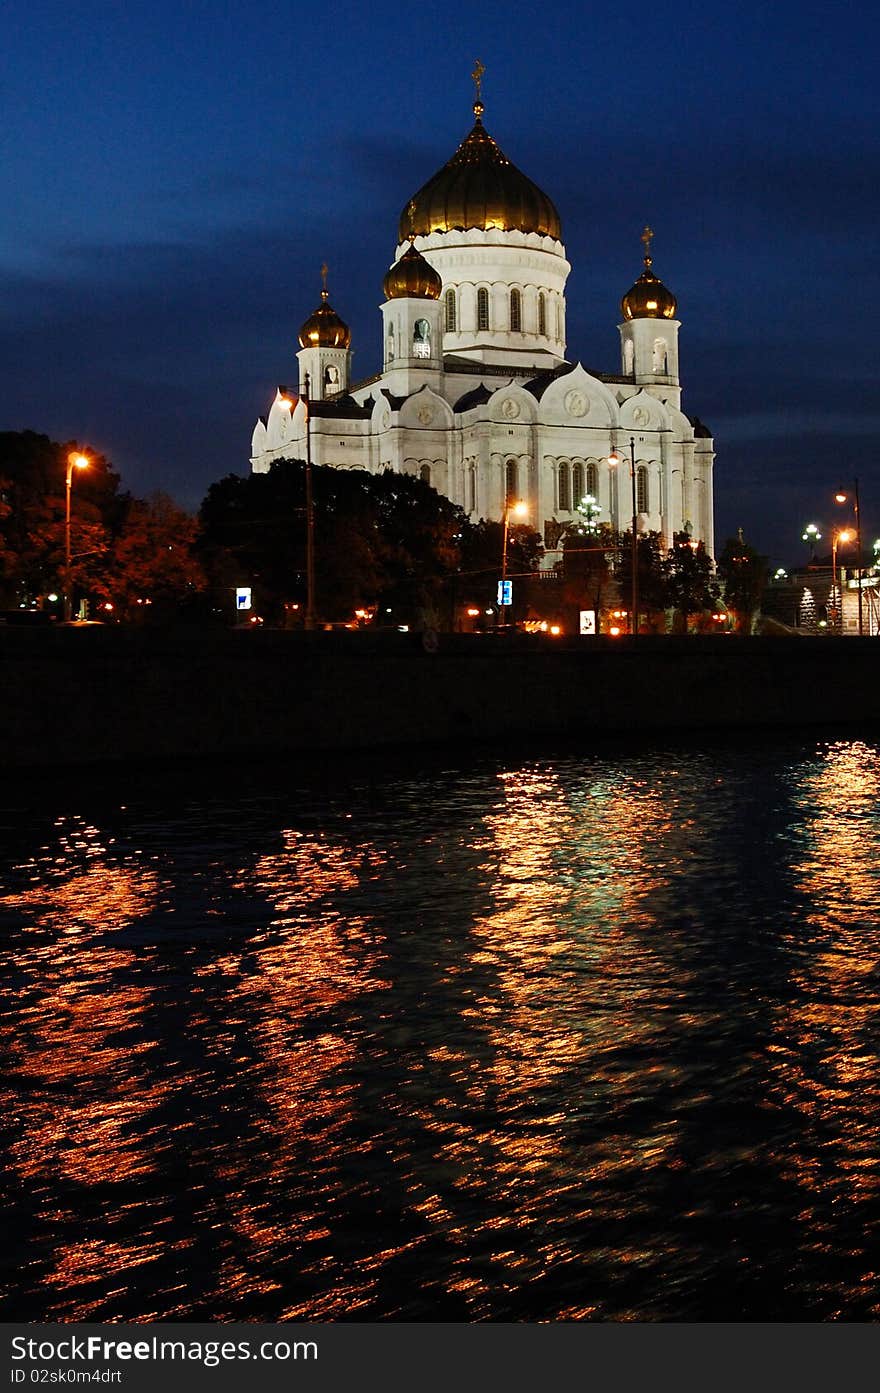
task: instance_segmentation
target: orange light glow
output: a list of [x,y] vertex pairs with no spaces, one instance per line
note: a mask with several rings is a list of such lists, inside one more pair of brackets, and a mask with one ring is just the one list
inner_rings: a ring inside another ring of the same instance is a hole
[[560,635],[562,631],[560,625],[552,625],[549,630],[552,635],[556,636]]
[[68,462],[71,466],[79,469],[88,467],[91,462],[86,455],[76,452],[72,452],[68,457]]
[[469,618],[479,617],[480,611],[477,607],[469,607],[466,612]]
[[619,636],[621,633],[621,628],[615,625],[609,628],[609,632],[611,636]]

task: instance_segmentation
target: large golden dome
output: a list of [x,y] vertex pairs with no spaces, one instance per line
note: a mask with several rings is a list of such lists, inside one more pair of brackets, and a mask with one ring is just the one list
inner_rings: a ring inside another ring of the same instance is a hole
[[439,299],[442,289],[442,281],[440,275],[411,243],[407,250],[384,276],[383,287],[386,300],[401,298],[414,298]]
[[624,296],[621,302],[621,308],[624,318],[629,321],[638,318],[658,318],[673,319],[676,313],[677,305],[676,297],[659,279],[652,271],[652,258],[650,254],[650,243],[654,233],[647,226],[642,236],[646,249],[644,260],[645,269],[637,281]]
[[321,294],[321,303],[302,326],[299,332],[299,342],[302,348],[320,347],[341,348],[349,349],[351,342],[351,331],[349,327],[330,305],[326,285],[326,267],[321,267],[325,282]]
[[552,201],[508,160],[481,123],[482,105],[478,100],[474,107],[476,123],[453,156],[415,195],[412,216],[408,207],[402,212],[399,224],[399,240],[404,241],[412,235],[426,235],[454,230],[483,229],[517,230],[547,235],[561,241],[561,225],[559,215]]

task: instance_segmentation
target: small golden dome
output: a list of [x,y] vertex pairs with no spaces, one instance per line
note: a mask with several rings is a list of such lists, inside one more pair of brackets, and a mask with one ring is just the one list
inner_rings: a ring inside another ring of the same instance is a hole
[[411,235],[426,235],[454,230],[482,229],[516,230],[548,235],[561,242],[561,225],[559,215],[551,200],[508,160],[482,123],[483,104],[478,100],[474,106],[476,123],[452,157],[415,195],[412,216],[408,208],[402,213],[399,224],[399,241]]
[[676,313],[677,305],[676,297],[659,279],[652,271],[652,258],[650,254],[650,243],[654,234],[647,226],[642,236],[646,249],[644,260],[645,270],[621,301],[621,307],[624,318],[628,320],[639,318],[658,318],[673,319]]
[[351,342],[351,331],[349,327],[329,304],[328,293],[326,286],[326,265],[322,269],[324,284],[321,294],[321,303],[302,326],[299,332],[299,342],[302,348],[319,347],[342,348],[349,349]]
[[383,287],[386,300],[405,298],[439,299],[442,289],[442,281],[439,274],[411,242],[406,251],[387,272],[383,281]]

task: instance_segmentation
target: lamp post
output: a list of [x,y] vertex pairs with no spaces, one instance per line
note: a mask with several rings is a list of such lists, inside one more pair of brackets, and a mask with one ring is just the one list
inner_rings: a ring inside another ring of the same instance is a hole
[[[858,593],[858,635],[863,636],[863,605],[862,582],[862,552],[860,514],[859,481],[855,477],[853,485],[853,495],[852,499],[854,512],[857,554],[856,558]],[[845,489],[838,489],[835,498],[837,503],[842,504],[850,501],[849,495]]]
[[[637,531],[637,508],[635,454],[635,444],[634,437],[630,437],[630,469],[632,500],[631,557],[632,582],[631,587],[631,633],[634,638],[638,635],[639,615]],[[622,457],[617,448],[613,447],[607,462],[613,467],[622,463]]]
[[[528,511],[527,504],[522,501],[513,502],[507,497],[505,504],[503,519],[503,539],[501,573],[502,587],[507,579],[507,566],[509,531],[509,523],[510,513],[513,512],[515,516],[522,517],[526,516]],[[508,607],[499,605],[500,610]]]
[[87,456],[78,452],[71,452],[68,456],[66,475],[65,540],[64,610],[64,616],[65,622],[71,622],[72,602],[70,577],[71,563],[71,495],[73,470],[89,467],[90,461]]
[[[310,376],[307,372],[304,376],[300,397],[304,409],[305,421],[305,467],[306,517],[306,586],[307,590],[304,626],[306,630],[313,630],[316,625],[315,586],[314,529],[314,508],[312,467],[310,437]],[[294,404],[288,397],[281,397],[281,405],[290,411]]]
[[810,550],[810,565],[815,559],[815,545],[821,538],[821,533],[816,524],[811,523],[806,526],[802,535],[802,540],[808,543]]
[[835,597],[836,613],[836,628],[839,634],[842,630],[842,597],[838,588],[837,575],[837,551],[839,542],[846,543],[851,540],[851,535],[847,529],[834,531],[832,537],[832,593]]

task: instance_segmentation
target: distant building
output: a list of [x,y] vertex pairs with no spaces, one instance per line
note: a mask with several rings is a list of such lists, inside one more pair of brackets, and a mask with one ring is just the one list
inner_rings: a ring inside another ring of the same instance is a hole
[[[669,545],[675,532],[687,530],[713,553],[713,442],[708,428],[682,412],[676,298],[653,272],[650,229],[644,229],[644,270],[621,301],[619,370],[595,373],[566,357],[566,283],[569,272],[559,215],[550,198],[508,160],[482,123],[478,64],[475,124],[450,160],[418,190],[400,217],[395,262],[383,278],[382,369],[369,378],[351,383],[351,331],[330,304],[325,275],[320,304],[300,329],[298,389],[279,386],[267,416],[253,430],[251,469],[265,472],[275,459],[305,455],[305,389],[310,397],[312,459],[319,464],[377,472],[388,469],[421,476],[474,518],[502,519],[507,500],[522,500],[528,505],[528,519],[552,548],[585,494],[598,500],[600,520],[626,530],[631,522],[630,438],[634,438],[638,528],[659,531]],[[615,469],[607,461],[614,446],[626,461]]]
[[[857,635],[859,631],[858,606],[859,579],[856,570],[843,568],[839,570],[835,584],[831,564],[816,563],[795,571],[783,579],[772,582],[764,592],[761,607],[762,615],[808,633],[838,632],[844,635]],[[864,568],[861,581],[862,597],[862,634],[877,636],[880,632],[880,577],[872,564]]]

